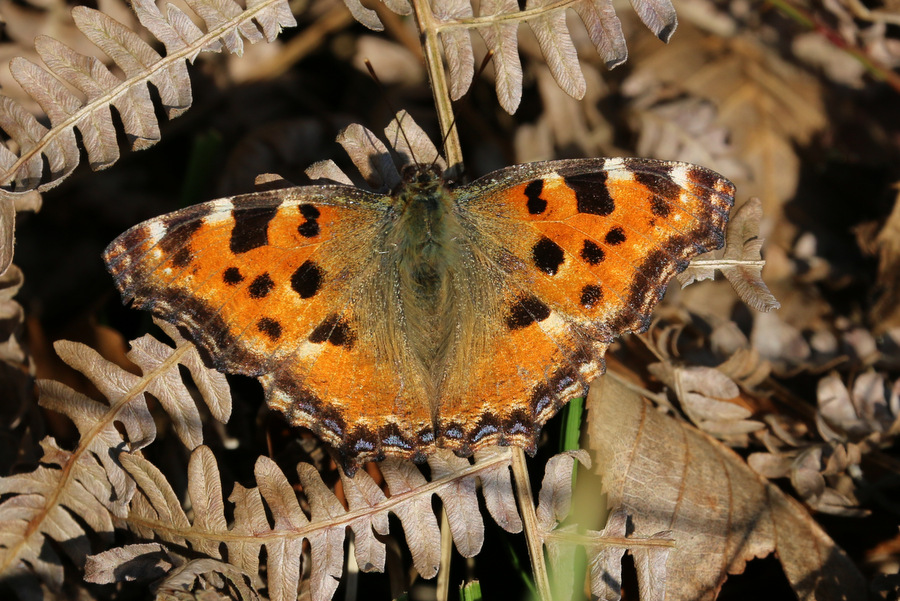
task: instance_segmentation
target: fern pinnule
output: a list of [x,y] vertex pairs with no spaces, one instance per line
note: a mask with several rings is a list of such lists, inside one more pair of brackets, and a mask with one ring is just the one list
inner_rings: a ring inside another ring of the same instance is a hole
[[449,527],[458,552],[464,557],[472,557],[480,553],[484,538],[484,525],[481,517],[476,494],[477,480],[475,476],[452,478],[454,474],[464,472],[469,466],[468,460],[449,453],[439,453],[429,457],[428,462],[434,480],[448,479],[447,483],[436,493],[441,500],[448,519]]
[[682,288],[694,282],[713,278],[716,270],[722,271],[743,302],[761,312],[768,312],[780,307],[780,304],[763,281],[761,271],[765,264],[761,254],[763,240],[759,238],[760,224],[763,215],[761,199],[752,197],[737,209],[728,224],[725,249],[694,259],[688,269],[677,276]]
[[387,501],[386,495],[370,477],[349,477],[341,471],[341,479],[344,495],[351,511],[361,515],[349,523],[354,536],[355,560],[363,572],[384,571],[386,555],[386,546],[376,535],[386,536],[389,532],[389,518],[387,510],[377,511],[372,510]]
[[[464,96],[471,84],[474,74],[474,52],[469,30],[465,28],[448,28],[440,32],[439,36],[445,57],[449,73],[449,84],[451,99],[458,100]],[[440,22],[450,22],[473,18],[473,10],[470,2],[466,0],[451,0],[453,1],[435,3],[433,10],[434,16]]]
[[[47,128],[11,98],[0,96],[0,128],[18,145],[18,154],[0,143],[0,184],[12,188],[4,193],[12,196],[35,189],[46,190],[60,183],[79,164],[80,156],[75,130],[79,131],[92,169],[106,168],[118,159],[119,153],[110,108],[115,107],[121,118],[123,130],[134,149],[146,148],[160,140],[160,131],[148,85],[154,86],[169,119],[179,116],[192,104],[192,96],[186,61],[192,60],[202,51],[220,51],[223,47],[239,55],[243,50],[242,36],[253,43],[263,40],[273,41],[283,27],[297,25],[285,0],[250,0],[245,10],[232,0],[191,0],[188,4],[205,23],[205,32],[180,10],[169,4],[165,17],[151,0],[135,0],[133,8],[139,20],[165,45],[167,53],[164,58],[129,28],[99,11],[80,6],[73,9],[72,16],[79,30],[124,72],[124,79],[115,75],[99,60],[78,53],[55,39],[39,35],[35,40],[35,47],[46,68],[23,58],[12,59],[10,66],[13,77],[47,114],[51,127]],[[49,165],[49,174],[42,173],[44,157]],[[81,98],[64,84],[81,93]]]
[[[582,99],[586,91],[586,83],[579,62],[576,50],[568,31],[565,11],[549,11],[527,21],[536,36],[543,55],[548,67],[561,88],[574,98]],[[526,4],[526,10],[534,9],[550,5],[554,0],[529,0]]]

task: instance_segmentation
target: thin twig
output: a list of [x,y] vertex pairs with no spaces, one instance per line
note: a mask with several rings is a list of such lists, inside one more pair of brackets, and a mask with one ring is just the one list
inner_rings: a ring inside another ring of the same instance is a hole
[[542,601],[551,601],[552,597],[548,572],[544,558],[542,538],[538,528],[528,470],[523,449],[516,447],[512,451],[512,467],[516,488],[519,510],[523,520],[526,539],[534,577],[539,596]]
[[424,51],[426,68],[435,102],[435,105],[442,134],[446,135],[444,151],[452,176],[457,175],[462,163],[462,152],[457,130],[456,130],[447,77],[442,58],[441,49],[437,31],[437,21],[428,2],[421,0],[413,0],[412,4],[415,13]]
[[446,508],[442,508],[441,513],[441,524],[440,528],[441,536],[441,556],[439,570],[437,577],[436,590],[437,601],[449,601],[450,566],[452,557],[453,541]]

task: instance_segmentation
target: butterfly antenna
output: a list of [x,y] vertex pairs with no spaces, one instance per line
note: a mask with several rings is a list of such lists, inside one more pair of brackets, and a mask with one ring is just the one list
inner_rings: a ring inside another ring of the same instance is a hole
[[[486,69],[495,52],[493,50],[489,50],[483,60],[473,79],[476,79],[481,76]],[[441,147],[446,155],[446,143],[455,126],[457,118],[455,113],[447,130],[442,137]],[[435,166],[440,157],[440,153],[438,153],[431,165],[431,169]]]
[[[378,77],[369,59],[365,59],[364,63],[372,78],[378,86],[387,105],[392,114],[396,116],[398,111],[394,107],[390,101],[385,87]],[[414,154],[413,147],[410,141],[406,135],[401,123],[398,122],[398,128],[409,149],[412,160],[417,169],[417,170],[422,168]]]

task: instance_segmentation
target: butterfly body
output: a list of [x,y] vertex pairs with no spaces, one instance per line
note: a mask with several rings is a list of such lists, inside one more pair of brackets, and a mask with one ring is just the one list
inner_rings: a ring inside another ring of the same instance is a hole
[[103,255],[124,297],[179,326],[215,368],[260,377],[270,406],[283,412],[292,423],[310,427],[339,450],[347,468],[353,470],[358,461],[392,455],[421,459],[439,445],[465,455],[488,444],[514,444],[533,450],[541,425],[603,370],[602,353],[617,334],[644,329],[668,281],[695,255],[721,246],[734,186],[715,173],[689,164],[635,159],[586,159],[521,165],[494,172],[467,186],[451,187],[430,169],[413,170],[393,194],[378,194],[347,186],[309,186],[247,195],[205,203],[135,226],[112,243]]

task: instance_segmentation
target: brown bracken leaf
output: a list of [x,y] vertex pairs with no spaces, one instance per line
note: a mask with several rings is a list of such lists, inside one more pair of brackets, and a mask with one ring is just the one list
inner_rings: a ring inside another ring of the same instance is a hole
[[666,600],[714,600],[729,574],[742,573],[747,561],[775,552],[794,591],[801,600],[832,601],[852,601],[865,599],[865,580],[842,550],[825,534],[799,503],[751,471],[740,457],[707,435],[657,412],[640,396],[619,382],[612,373],[595,381],[588,396],[590,445],[597,455],[597,465],[612,510],[623,510],[633,517],[635,535],[646,535],[666,530],[676,543],[667,561],[668,582]]
[[761,255],[763,240],[759,238],[759,228],[762,215],[762,202],[757,198],[751,198],[735,211],[729,223],[726,235],[726,247],[723,252],[709,253],[714,256],[721,254],[721,258],[698,258],[693,260],[687,270],[677,276],[683,287],[697,281],[714,278],[714,270],[718,269],[727,278],[743,301],[756,310],[765,312],[780,308],[780,304],[770,292],[761,277],[761,272],[764,265]]

